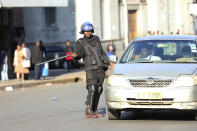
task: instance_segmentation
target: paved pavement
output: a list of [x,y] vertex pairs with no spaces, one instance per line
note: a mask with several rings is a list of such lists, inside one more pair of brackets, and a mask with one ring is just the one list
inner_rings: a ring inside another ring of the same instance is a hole
[[[41,85],[34,88],[24,88],[16,90],[12,92],[0,92],[0,130],[3,131],[93,131],[148,131],[186,131],[184,130],[192,131],[196,131],[197,127],[197,121],[192,120],[191,114],[179,112],[167,112],[169,111],[161,112],[150,112],[152,111],[135,113],[131,112],[123,112],[121,120],[109,121],[106,117],[102,118],[88,119],[84,117],[84,113],[85,107],[84,102],[86,98],[87,91],[86,90],[85,83],[81,82],[78,83],[56,84],[45,86]],[[99,111],[105,113],[105,105],[104,94],[103,92],[100,102],[99,107]]]
[[21,81],[15,80],[4,81],[0,82],[0,91],[10,90],[19,88],[23,88],[34,87],[41,84],[44,85],[48,85],[56,83],[65,83],[85,81],[85,71],[83,70],[73,70],[69,71],[62,69],[57,69],[55,70],[50,70],[50,75],[46,80],[42,79],[40,80],[34,80],[33,77],[33,71],[30,72],[30,80]]

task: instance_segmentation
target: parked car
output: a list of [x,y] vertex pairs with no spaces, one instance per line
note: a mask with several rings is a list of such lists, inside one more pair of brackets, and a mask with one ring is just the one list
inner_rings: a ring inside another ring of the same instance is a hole
[[[189,111],[193,112],[195,120],[197,117],[197,36],[171,35],[166,36],[149,36],[145,37],[137,38],[131,43],[124,53],[120,60],[116,64],[112,74],[108,79],[105,93],[107,110],[109,120],[115,120],[120,119],[122,111],[155,110],[170,110]],[[116,62],[117,56],[111,56],[109,61]]]

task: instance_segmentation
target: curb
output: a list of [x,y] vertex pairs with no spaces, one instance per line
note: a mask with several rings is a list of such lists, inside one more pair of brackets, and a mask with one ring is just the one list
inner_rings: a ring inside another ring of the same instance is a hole
[[[67,83],[85,82],[85,77],[81,76],[79,77],[72,77],[63,79],[57,78],[50,80],[42,80],[32,81],[32,80],[21,82],[23,81],[16,83],[12,84],[8,84],[1,86],[0,87],[0,91],[11,91],[15,89],[27,88],[34,87],[39,85],[52,84]],[[9,87],[9,90],[5,89]]]

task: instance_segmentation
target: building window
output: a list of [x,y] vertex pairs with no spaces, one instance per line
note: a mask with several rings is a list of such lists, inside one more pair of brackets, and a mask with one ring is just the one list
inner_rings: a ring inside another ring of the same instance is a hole
[[48,7],[49,8],[45,8],[45,13],[46,27],[56,27],[56,8]]
[[2,9],[0,11],[1,16],[0,14],[0,24],[4,26],[8,26],[9,24],[9,11]]

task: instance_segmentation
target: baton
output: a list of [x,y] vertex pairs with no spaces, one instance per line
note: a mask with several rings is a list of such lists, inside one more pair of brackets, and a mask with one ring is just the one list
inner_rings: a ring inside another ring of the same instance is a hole
[[39,63],[36,65],[39,65],[47,63],[60,59],[67,57],[72,56],[72,54],[70,55],[68,55],[57,58],[50,60]]

